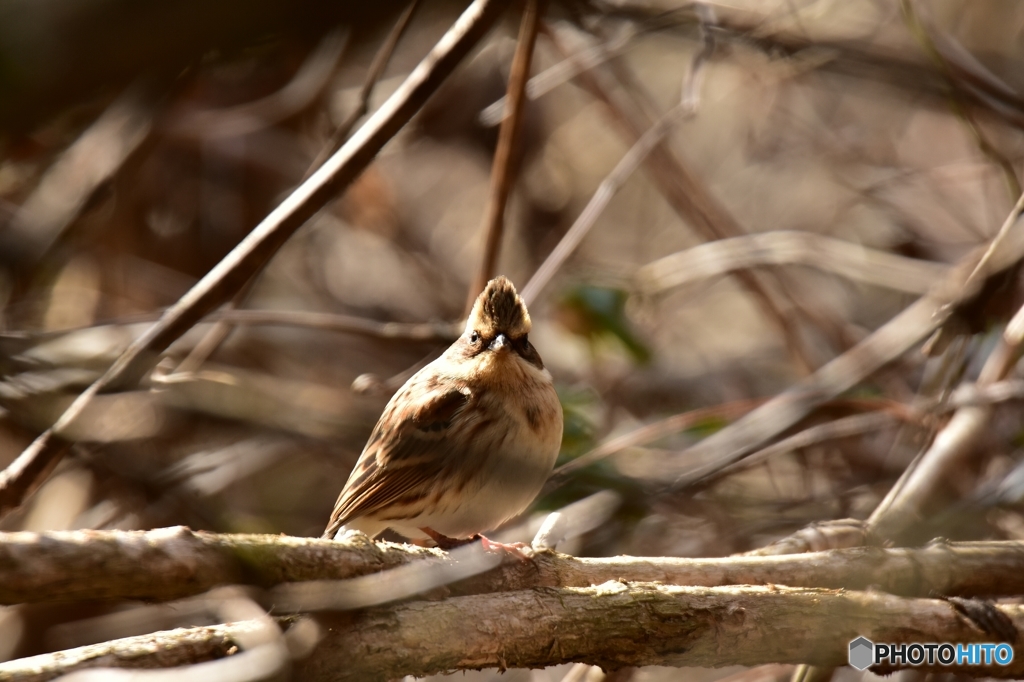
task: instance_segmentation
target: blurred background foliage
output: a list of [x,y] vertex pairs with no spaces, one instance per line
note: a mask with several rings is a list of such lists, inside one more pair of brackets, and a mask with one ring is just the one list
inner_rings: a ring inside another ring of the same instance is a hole
[[[0,0],[0,466],[6,466],[165,308],[176,301],[309,173],[356,106],[368,67],[405,4],[265,0],[149,3],[120,0]],[[447,347],[481,257],[481,225],[497,128],[481,122],[481,112],[504,94],[520,13],[514,10],[348,191],[301,229],[249,286],[237,307],[254,311],[311,311],[375,321],[431,324],[422,338],[383,338],[300,325],[237,323],[220,345],[201,350],[213,323],[201,324],[172,346],[144,387],[96,399],[71,455],[20,510],[0,520],[0,529],[149,528],[181,524],[212,531],[320,535],[341,486],[390,394],[408,374]],[[667,137],[674,154],[746,232],[803,231],[934,263],[950,264],[993,236],[1020,193],[1024,75],[1024,4],[997,1],[737,0],[726,7],[704,2],[550,2],[532,69],[536,74],[593,45],[608,44],[616,55],[599,67],[616,94],[653,120],[677,103],[708,33],[715,47],[696,84],[695,109]],[[535,504],[534,515],[609,488],[622,497],[615,514],[564,549],[581,554],[716,556],[749,550],[818,520],[868,516],[935,429],[893,425],[756,460],[696,488],[673,492],[666,485],[687,465],[683,450],[736,417],[728,405],[774,396],[890,319],[916,295],[841,278],[822,266],[774,269],[785,330],[734,276],[715,276],[651,294],[636,283],[638,268],[706,241],[643,170],[634,173],[532,307],[534,342],[554,376],[565,411],[564,464],[617,436],[691,409],[724,406],[680,432],[622,449],[557,481]],[[541,264],[630,145],[608,106],[573,78],[528,103],[499,270],[522,287]],[[965,538],[1023,538],[1019,402],[1001,405],[981,445],[978,466],[951,481],[946,506],[920,535]],[[910,403],[974,378],[1005,317],[1020,305],[1014,280],[999,297],[1009,312],[987,316],[942,355],[930,359],[915,350],[862,383],[854,395]],[[464,8],[458,2],[422,1],[368,101],[371,112],[397,86]],[[23,608],[24,634],[5,658],[87,643],[89,632],[60,625],[110,609],[109,604]],[[817,411],[795,430],[846,414],[838,407]]]

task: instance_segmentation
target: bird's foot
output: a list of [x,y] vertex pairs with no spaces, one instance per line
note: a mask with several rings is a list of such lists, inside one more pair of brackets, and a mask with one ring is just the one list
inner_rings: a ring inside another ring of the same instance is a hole
[[525,543],[520,542],[510,543],[503,543],[491,540],[479,534],[467,539],[450,538],[428,527],[424,527],[419,529],[434,541],[437,547],[446,551],[469,544],[478,540],[485,551],[492,552],[502,552],[521,561],[529,561],[532,557],[524,552],[531,547]]
[[529,545],[523,542],[503,543],[491,540],[482,535],[478,535],[473,539],[479,539],[483,548],[487,551],[492,552],[503,552],[521,561],[529,561],[532,557],[523,551],[531,548]]
[[435,531],[430,528],[424,527],[419,529],[434,541],[437,547],[446,551],[475,542],[476,537],[465,539],[451,538]]

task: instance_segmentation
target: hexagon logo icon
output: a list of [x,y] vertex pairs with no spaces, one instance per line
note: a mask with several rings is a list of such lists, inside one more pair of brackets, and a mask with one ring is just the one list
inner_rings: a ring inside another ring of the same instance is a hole
[[868,668],[872,664],[874,656],[874,647],[873,642],[862,636],[852,640],[849,644],[849,653],[848,660],[850,665],[858,670],[862,671]]

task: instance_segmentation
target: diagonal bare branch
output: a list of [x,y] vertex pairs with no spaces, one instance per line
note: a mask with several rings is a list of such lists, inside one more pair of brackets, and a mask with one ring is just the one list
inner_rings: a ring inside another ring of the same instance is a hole
[[1020,224],[1021,202],[1006,220],[1013,228],[1002,229],[997,238],[1001,248],[969,254],[928,293],[843,355],[831,361],[806,379],[734,423],[689,449],[686,455],[696,463],[673,484],[674,489],[685,487],[746,456],[805,416],[817,405],[845,391],[887,363],[897,358],[922,341],[949,318],[957,304],[977,295],[986,279],[1014,267],[1024,256],[1024,231]]
[[495,0],[475,0],[400,87],[344,146],[261,222],[251,233],[122,354],[106,373],[76,399],[55,424],[36,439],[0,476],[0,516],[20,505],[25,496],[41,482],[66,452],[69,443],[61,437],[62,431],[75,421],[93,396],[102,391],[116,390],[136,385],[156,362],[160,353],[205,315],[236,293],[253,274],[262,268],[293,233],[359,175],[388,141],[401,129],[492,25],[504,8],[504,4]]

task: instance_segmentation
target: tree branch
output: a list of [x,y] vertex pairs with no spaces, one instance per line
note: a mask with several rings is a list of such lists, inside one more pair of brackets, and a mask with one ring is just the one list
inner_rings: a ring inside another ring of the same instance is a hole
[[982,253],[975,251],[967,255],[951,269],[948,275],[934,285],[928,294],[919,299],[844,354],[832,360],[795,386],[770,400],[740,419],[688,449],[685,454],[695,465],[677,479],[671,488],[679,490],[702,480],[728,465],[740,460],[804,417],[815,407],[852,387],[877,370],[905,353],[945,323],[959,306],[967,305],[983,293],[982,288],[987,280],[1013,268],[1024,258],[1024,231],[1007,228],[1018,225],[1024,203],[1017,203],[994,242],[1000,247]]
[[[453,582],[463,556],[403,544],[372,542],[358,533],[337,541],[270,535],[236,535],[195,532],[181,527],[144,531],[79,531],[0,534],[0,604],[11,604],[92,598],[114,598],[165,601],[199,594],[219,585],[242,583],[266,588],[285,583],[320,582],[315,585],[292,585],[269,596],[271,601],[305,601],[305,611],[328,606],[327,599],[340,590],[338,581],[376,574],[384,585],[394,577],[380,572],[414,564],[424,570],[445,570]],[[781,556],[748,556],[694,559],[663,557],[580,558],[549,552],[537,552],[530,563],[511,562],[450,585],[449,593],[462,594],[518,590],[536,587],[583,587],[616,579],[704,586],[778,584],[800,587],[861,589],[871,586],[899,595],[995,596],[1024,593],[1024,541],[937,543],[918,549],[863,548]],[[391,584],[388,597],[402,599]]]
[[[782,587],[689,587],[610,581],[593,587],[541,588],[498,594],[471,595],[438,601],[420,601],[321,618],[325,636],[307,659],[293,662],[298,680],[383,680],[489,667],[540,667],[578,661],[608,669],[642,665],[702,666],[749,665],[808,661],[821,666],[845,665],[848,641],[863,635],[876,642],[989,642],[995,638],[946,600],[907,599],[874,592],[855,592]],[[46,680],[83,666],[128,664],[134,667],[162,665],[152,659],[173,660],[182,648],[220,654],[226,640],[235,641],[250,622],[160,633],[160,646],[139,647],[141,641],[152,642],[156,636],[136,637],[0,664],[0,681]],[[983,676],[1014,677],[1024,672],[1024,658],[1018,657],[1008,667],[930,668]],[[1003,621],[1024,629],[1024,608],[1014,605],[991,607]],[[119,655],[126,650],[138,652],[131,660]]]
[[492,167],[490,191],[483,224],[485,239],[480,267],[470,284],[466,309],[467,316],[471,311],[476,298],[496,272],[497,262],[504,230],[504,221],[507,203],[516,178],[515,166],[520,153],[517,143],[522,131],[526,84],[529,77],[542,7],[541,0],[526,0],[519,36],[511,67],[506,96],[510,115],[502,121]]

